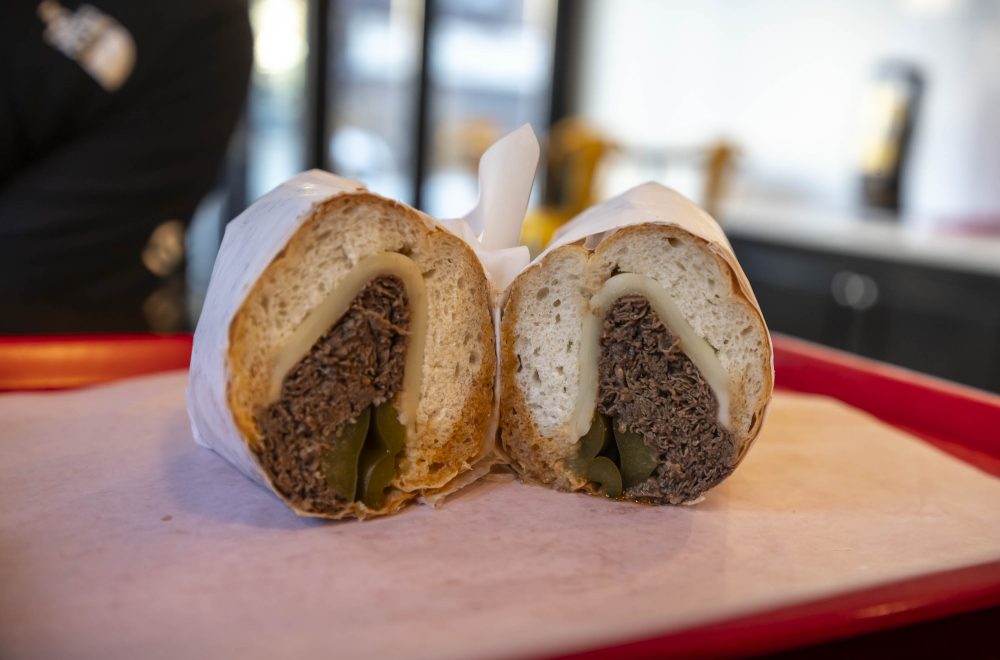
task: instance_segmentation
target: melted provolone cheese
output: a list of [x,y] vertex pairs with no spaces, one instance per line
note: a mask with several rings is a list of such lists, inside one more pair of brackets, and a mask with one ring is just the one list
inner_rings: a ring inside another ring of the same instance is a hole
[[647,299],[660,320],[679,340],[681,349],[699,371],[712,391],[718,403],[719,423],[729,430],[729,379],[714,349],[694,331],[663,287],[651,278],[636,273],[622,273],[611,278],[590,298],[590,311],[584,317],[581,340],[580,367],[580,387],[571,424],[575,439],[581,437],[590,429],[598,393],[598,367],[602,321],[607,309],[618,299],[627,295],[639,295]]
[[373,278],[390,275],[398,277],[406,290],[410,312],[407,349],[402,386],[395,402],[400,421],[412,434],[419,399],[427,324],[427,297],[425,284],[419,268],[413,260],[401,254],[386,252],[370,256],[358,262],[316,308],[311,311],[277,352],[271,377],[269,393],[271,402],[280,397],[283,382],[289,371],[310,351],[313,346],[347,311],[354,300]]

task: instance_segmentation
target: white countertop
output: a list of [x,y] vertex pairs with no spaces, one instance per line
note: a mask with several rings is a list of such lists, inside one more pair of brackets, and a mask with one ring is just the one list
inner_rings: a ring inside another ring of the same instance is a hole
[[864,217],[860,214],[841,213],[800,206],[740,203],[727,205],[718,216],[728,236],[760,240],[784,245],[828,251],[856,256],[871,257],[919,265],[1000,277],[1000,232],[983,234],[960,233],[956,230],[935,229],[909,221]]

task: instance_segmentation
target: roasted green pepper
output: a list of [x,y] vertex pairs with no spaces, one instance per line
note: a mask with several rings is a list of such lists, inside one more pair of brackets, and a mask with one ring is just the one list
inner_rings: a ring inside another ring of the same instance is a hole
[[397,453],[402,449],[406,436],[405,426],[398,421],[398,413],[391,404],[385,402],[375,408],[375,429],[377,436],[390,451]]
[[581,447],[579,452],[580,457],[589,460],[596,458],[606,446],[609,442],[611,438],[611,430],[604,415],[596,412],[591,426],[587,433],[581,439]]
[[617,499],[621,498],[623,490],[622,476],[618,468],[610,458],[599,456],[591,461],[587,471],[586,476],[589,480],[596,482],[600,485],[602,491],[608,498]]
[[370,408],[366,408],[356,419],[345,425],[332,444],[321,456],[322,471],[329,487],[335,495],[349,501],[354,500],[358,478],[358,462],[369,428],[371,413]]
[[627,489],[640,483],[652,475],[657,465],[656,459],[639,434],[628,431],[614,424],[614,434],[620,457],[620,468],[623,487]]
[[591,427],[581,439],[577,454],[569,460],[569,467],[576,473],[598,484],[602,492],[610,498],[617,499],[622,496],[622,478],[615,461],[617,450],[612,438],[612,430],[608,418],[596,411]]
[[371,509],[379,509],[384,505],[385,491],[396,474],[396,459],[404,444],[406,435],[405,428],[398,420],[398,413],[390,404],[384,403],[375,408],[374,414],[375,418],[360,459],[358,491],[355,497]]
[[365,447],[361,459],[357,499],[363,502],[370,509],[379,509],[384,505],[385,491],[395,474],[395,455],[377,446]]
[[611,445],[611,430],[604,416],[596,411],[590,428],[586,434],[580,438],[580,445],[575,456],[571,457],[567,462],[568,466],[574,473],[585,476],[593,459],[597,457],[606,446]]

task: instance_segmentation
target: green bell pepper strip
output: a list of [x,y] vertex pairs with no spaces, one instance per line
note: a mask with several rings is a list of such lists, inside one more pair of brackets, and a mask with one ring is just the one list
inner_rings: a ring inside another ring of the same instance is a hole
[[371,413],[370,408],[366,408],[355,420],[345,425],[332,444],[321,456],[321,468],[328,486],[335,495],[349,501],[354,501],[358,476],[358,462],[369,428]]
[[591,427],[585,435],[581,437],[579,441],[580,445],[575,455],[566,460],[570,471],[585,477],[590,464],[606,447],[613,445],[611,441],[612,436],[610,427],[605,417],[599,413],[595,411]]
[[628,431],[614,424],[614,434],[620,457],[621,474],[623,486],[627,489],[640,483],[652,475],[657,466],[656,459],[639,434]]
[[617,499],[621,498],[623,490],[622,476],[618,468],[609,458],[599,456],[590,463],[586,475],[589,480],[596,482],[601,486],[601,491],[608,497],[612,499]]
[[405,442],[406,433],[405,428],[398,420],[398,413],[389,403],[383,403],[376,407],[374,413],[374,422],[360,459],[357,499],[363,502],[369,509],[380,509],[384,504],[386,490],[396,474],[396,459]]

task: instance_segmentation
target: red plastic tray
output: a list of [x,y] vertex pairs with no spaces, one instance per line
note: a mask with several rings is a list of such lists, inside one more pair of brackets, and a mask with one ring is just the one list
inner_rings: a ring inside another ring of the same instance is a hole
[[52,390],[79,387],[157,372],[187,368],[190,361],[192,335],[150,335],[146,334],[110,335],[70,335],[0,336],[0,391]]
[[[924,576],[615,646],[573,654],[575,658],[747,655],[800,647],[1000,605],[1000,560],[986,564]],[[827,395],[866,411],[995,476],[1000,476],[1000,396],[980,391],[780,335],[774,339],[777,388]],[[190,360],[191,336],[105,335],[83,336],[0,337],[0,391],[63,389],[167,370],[186,368]]]

